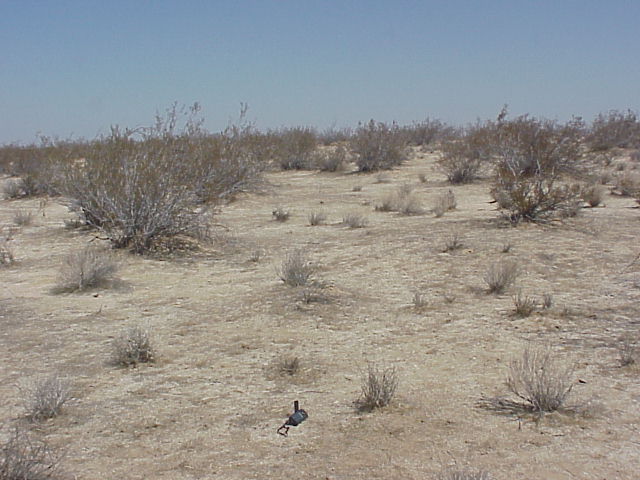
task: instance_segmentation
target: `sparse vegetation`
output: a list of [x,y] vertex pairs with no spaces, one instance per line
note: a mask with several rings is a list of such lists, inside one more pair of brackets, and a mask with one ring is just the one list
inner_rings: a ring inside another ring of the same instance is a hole
[[521,400],[533,411],[542,413],[556,411],[564,405],[568,396],[572,390],[574,369],[572,366],[563,364],[553,356],[552,350],[548,347],[535,347],[530,345],[525,348],[521,358],[515,359],[511,362],[507,379],[507,385],[510,391]]
[[113,363],[122,366],[135,366],[141,363],[152,363],[155,359],[155,352],[153,347],[149,330],[138,326],[133,326],[122,332],[113,342]]
[[326,148],[315,152],[312,162],[315,167],[322,171],[335,172],[346,170],[349,162],[348,153],[347,149],[342,145],[338,145],[337,147],[331,148]]
[[619,349],[619,353],[620,363],[622,367],[632,365],[636,363],[638,354],[638,350],[630,336],[626,336],[628,337],[623,338],[620,344]]
[[280,206],[277,206],[272,212],[272,216],[275,221],[281,222],[285,222],[289,219],[291,214],[290,211]]
[[604,198],[605,190],[601,185],[596,184],[592,184],[584,187],[581,191],[581,195],[583,200],[591,207],[595,207],[599,206],[602,202]]
[[23,210],[19,210],[15,212],[13,219],[14,224],[21,226],[27,226],[33,224],[33,216],[32,212],[27,211]]
[[53,453],[50,447],[44,442],[34,440],[20,428],[16,427],[8,434],[7,439],[0,444],[0,480],[54,480],[59,478],[58,473],[59,460]]
[[322,212],[313,212],[308,217],[309,221],[309,225],[314,226],[323,225],[326,221],[327,217],[326,213]]
[[445,243],[443,250],[444,253],[458,250],[464,247],[464,245],[459,234],[457,233],[453,233],[446,238]]
[[354,213],[347,213],[343,218],[342,223],[352,229],[362,228],[366,227],[367,223],[367,218],[360,214]]
[[457,206],[457,202],[454,194],[450,189],[446,193],[439,195],[436,199],[432,210],[435,216],[438,218],[442,217],[447,211],[454,210]]
[[592,149],[597,151],[608,150],[615,147],[631,148],[640,146],[640,123],[635,112],[630,110],[623,112],[613,110],[605,114],[603,113],[599,114],[593,122],[586,139],[587,143]]
[[280,160],[280,165],[283,170],[296,170],[313,168],[314,162],[314,156],[318,143],[317,135],[314,129],[307,127],[296,127],[285,129],[278,133],[279,141],[278,155]]
[[0,228],[0,267],[10,265],[15,263],[15,257],[13,247],[10,243],[13,239],[12,231]]
[[489,293],[498,294],[502,293],[515,282],[519,271],[518,264],[514,261],[502,261],[491,264],[483,278],[486,284],[488,285]]
[[26,195],[25,191],[23,187],[23,183],[21,179],[8,179],[5,183],[3,187],[3,193],[6,199],[15,199],[20,198]]
[[488,472],[481,470],[450,470],[444,472],[439,475],[438,480],[492,480],[493,478]]
[[109,251],[98,247],[88,246],[77,251],[72,252],[66,256],[60,270],[58,282],[55,290],[61,293],[66,292],[82,291],[87,289],[105,286],[114,281],[114,276],[118,269],[118,265],[113,256]]
[[546,310],[548,310],[552,308],[554,302],[553,297],[553,295],[549,293],[544,293],[542,299],[542,308]]
[[406,159],[406,148],[405,141],[399,128],[396,124],[389,126],[383,123],[372,120],[366,124],[361,124],[356,131],[350,142],[351,149],[356,157],[355,161],[359,171],[364,172],[368,172],[380,170],[387,170],[399,165]]
[[25,411],[28,419],[32,421],[40,421],[52,418],[59,415],[65,403],[69,401],[71,397],[69,382],[60,378],[57,374],[35,380],[32,384],[23,389]]
[[300,372],[301,366],[301,362],[299,357],[291,355],[283,355],[277,359],[276,364],[276,369],[279,374],[285,376],[293,376]]
[[413,297],[413,305],[415,309],[415,310],[420,311],[425,309],[428,305],[428,301],[427,296],[420,292],[416,292]]
[[395,395],[399,381],[397,371],[395,367],[379,367],[370,363],[367,372],[363,378],[361,395],[356,403],[359,409],[365,411],[371,411],[389,405]]
[[298,249],[287,254],[278,271],[279,278],[287,285],[293,287],[305,286],[309,283],[315,270],[314,266],[310,263],[304,250]]
[[525,295],[520,291],[513,297],[514,307],[514,314],[519,317],[524,318],[529,316],[533,313],[535,309],[537,304],[535,298]]

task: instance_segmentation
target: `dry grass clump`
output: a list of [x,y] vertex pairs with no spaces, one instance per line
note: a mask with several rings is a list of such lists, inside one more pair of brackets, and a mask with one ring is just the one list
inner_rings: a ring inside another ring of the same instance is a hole
[[354,213],[347,213],[343,218],[342,223],[352,229],[362,228],[366,227],[368,221],[367,218],[360,214]]
[[635,346],[631,337],[623,338],[619,348],[619,357],[621,366],[627,366],[635,364],[637,362],[638,350],[636,346]]
[[15,257],[13,248],[10,243],[13,239],[13,233],[9,230],[5,230],[0,227],[0,267],[5,266],[11,265],[15,263]]
[[285,222],[289,219],[291,214],[290,211],[280,206],[277,206],[272,212],[272,216],[275,221],[281,222]]
[[514,261],[507,260],[491,264],[484,276],[483,279],[489,288],[489,293],[498,294],[502,293],[515,282],[519,272],[518,264]]
[[534,347],[530,345],[525,348],[521,358],[513,360],[510,365],[507,380],[507,386],[512,393],[521,400],[525,402],[525,405],[533,411],[542,413],[555,411],[561,408],[564,404],[573,387],[573,378],[574,370],[573,366],[563,364],[553,357],[553,351],[548,347]]
[[387,170],[402,163],[406,158],[406,146],[405,141],[399,128],[395,123],[390,126],[384,123],[372,120],[366,124],[361,124],[357,129],[350,141],[350,147],[356,158],[355,162],[360,172],[367,172],[381,170]]
[[322,212],[313,212],[311,213],[310,213],[308,218],[309,222],[309,225],[314,226],[323,225],[326,221],[327,217],[326,213]]
[[35,441],[17,427],[10,434],[7,440],[0,445],[0,480],[51,480],[60,478],[57,473],[59,462],[48,445],[41,441]]
[[581,196],[584,201],[591,207],[596,207],[600,205],[603,201],[605,193],[605,188],[601,185],[596,184],[592,184],[586,186],[581,189]]
[[435,201],[432,210],[435,216],[438,218],[442,217],[447,211],[453,210],[457,207],[457,203],[454,192],[449,189],[447,192],[438,196]]
[[464,247],[464,245],[459,234],[457,233],[453,233],[447,237],[445,241],[445,245],[442,251],[445,253],[455,251],[460,249]]
[[438,476],[438,480],[492,480],[493,478],[488,472],[480,470],[449,470],[442,473]]
[[139,326],[134,326],[127,329],[123,332],[114,341],[112,346],[113,350],[113,363],[122,366],[135,366],[141,363],[149,363],[155,361],[155,352],[152,346],[151,337],[148,330]]
[[291,355],[284,355],[275,360],[275,369],[278,374],[284,376],[293,376],[300,372],[301,368],[301,362],[299,357]]
[[363,411],[371,411],[389,405],[395,395],[399,382],[396,367],[379,367],[370,363],[368,366],[368,370],[362,381],[362,389],[360,398],[356,402],[357,407]]
[[293,287],[304,286],[309,284],[315,270],[315,268],[310,262],[304,250],[298,249],[287,254],[280,267],[277,271],[279,278],[287,285]]
[[514,314],[519,317],[525,318],[531,315],[534,311],[537,304],[536,299],[523,294],[519,291],[516,295],[513,296],[514,308]]
[[415,310],[420,311],[424,310],[428,305],[428,300],[426,295],[420,292],[416,292],[413,297],[413,305],[415,309]]
[[58,415],[63,407],[71,398],[70,385],[67,381],[54,374],[50,376],[36,380],[30,385],[23,389],[24,400],[24,405],[27,417],[32,421],[39,421],[49,419]]
[[19,210],[14,213],[13,222],[14,224],[20,226],[27,226],[33,223],[33,213],[25,210]]
[[114,280],[114,276],[118,269],[118,265],[113,256],[109,251],[98,247],[88,246],[80,250],[70,253],[64,260],[59,275],[58,283],[54,290],[60,293],[67,292],[82,291],[88,289],[107,285]]

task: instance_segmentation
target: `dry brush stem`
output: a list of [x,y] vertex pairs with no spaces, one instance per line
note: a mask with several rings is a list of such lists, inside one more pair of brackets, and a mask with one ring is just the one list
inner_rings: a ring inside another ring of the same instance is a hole
[[31,385],[23,390],[24,400],[24,404],[27,416],[32,421],[39,421],[48,419],[57,416],[60,412],[65,403],[69,401],[71,397],[69,382],[60,378],[58,375],[52,375],[48,377],[39,379]]
[[105,285],[112,281],[118,268],[117,263],[109,251],[93,246],[88,246],[77,252],[71,252],[64,260],[60,271],[58,283],[54,290],[58,292],[69,292],[80,291]]
[[369,364],[367,373],[363,378],[361,395],[356,403],[359,409],[365,411],[371,411],[389,405],[395,395],[399,382],[396,367],[379,367],[373,364]]
[[59,461],[46,443],[34,440],[25,433],[16,427],[10,434],[8,439],[0,447],[0,480],[49,480],[58,478],[57,473]]
[[542,413],[556,411],[564,405],[568,396],[572,390],[574,369],[572,365],[562,365],[553,355],[552,350],[548,347],[534,347],[530,345],[525,348],[521,358],[513,360],[510,365],[507,383],[508,389],[534,411]]

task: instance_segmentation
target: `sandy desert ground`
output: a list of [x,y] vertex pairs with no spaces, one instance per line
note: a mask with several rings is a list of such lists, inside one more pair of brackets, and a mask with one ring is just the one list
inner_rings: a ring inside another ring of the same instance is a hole
[[[54,198],[39,212],[40,199],[0,200],[0,225],[9,228],[16,210],[32,211],[34,224],[16,228],[12,242],[17,262],[0,270],[0,424],[24,423],[22,387],[33,379],[56,371],[73,384],[73,399],[57,417],[27,428],[64,454],[60,465],[67,478],[98,479],[430,479],[445,469],[484,469],[498,479],[605,480],[640,479],[640,367],[620,364],[622,338],[640,339],[640,262],[631,264],[640,251],[640,211],[633,199],[607,194],[602,207],[582,209],[579,216],[546,225],[505,226],[490,199],[488,180],[451,188],[435,165],[436,154],[416,149],[409,162],[379,178],[377,174],[329,173],[302,171],[268,173],[263,191],[241,195],[216,216],[215,241],[195,251],[166,257],[143,257],[117,251],[120,281],[112,287],[77,293],[53,294],[62,258],[90,242],[100,243],[91,232],[65,228],[68,209]],[[509,395],[505,382],[509,364],[529,344],[550,345],[563,361],[576,364],[575,383],[568,403],[581,408],[539,417],[487,408],[481,399]],[[123,369],[109,364],[113,340],[127,326],[140,324],[150,329],[157,354],[156,362]],[[392,405],[369,413],[355,408],[368,362],[396,367],[400,381]],[[452,188],[458,206],[438,219],[432,214],[409,216],[373,210],[382,197],[407,182],[427,209],[438,196]],[[276,271],[287,253],[302,247],[317,267],[320,301],[305,302],[304,289],[285,286]],[[487,294],[483,276],[492,262],[513,259],[522,269],[516,285],[500,296]],[[551,293],[554,306],[520,319],[513,315],[513,294],[519,290],[538,299]],[[288,416],[295,399],[309,412],[309,419],[284,438],[275,432]],[[300,358],[300,370],[291,376],[278,371],[278,363],[287,356]],[[350,212],[367,217],[365,228],[347,228],[340,222]],[[288,222],[275,222],[270,212],[279,205],[292,211]],[[464,248],[444,253],[444,245],[451,234],[458,234]],[[318,210],[327,213],[326,225],[309,226],[308,215]],[[419,291],[428,304],[416,310],[412,300]],[[251,258],[257,250],[263,253],[258,262]]]

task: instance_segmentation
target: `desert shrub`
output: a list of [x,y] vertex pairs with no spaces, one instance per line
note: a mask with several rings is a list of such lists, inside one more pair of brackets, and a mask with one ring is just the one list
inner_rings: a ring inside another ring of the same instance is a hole
[[592,150],[607,150],[616,147],[621,147],[623,148],[640,146],[640,124],[636,113],[630,110],[623,112],[614,110],[605,114],[601,112],[594,120],[587,136],[586,141]]
[[314,266],[310,263],[304,250],[298,249],[287,254],[280,267],[277,272],[279,277],[286,285],[294,287],[307,285],[310,281],[315,270]]
[[413,193],[413,186],[405,183],[397,188],[396,191],[389,193],[382,198],[381,202],[374,207],[376,211],[387,212],[396,211],[404,215],[422,215],[425,211],[417,197]]
[[353,133],[351,127],[346,127],[338,128],[334,125],[325,129],[318,134],[318,141],[324,145],[330,145],[335,144],[341,142],[346,142],[352,137]]
[[10,242],[13,240],[13,233],[9,230],[7,230],[0,228],[0,267],[10,265],[15,263],[15,257],[13,248]]
[[507,288],[515,282],[518,274],[518,264],[514,261],[502,261],[491,264],[483,278],[486,284],[488,285],[489,293],[499,294],[504,292],[506,288]]
[[367,224],[367,218],[360,214],[354,213],[347,213],[343,218],[342,223],[350,228],[364,228]]
[[15,179],[11,178],[7,179],[3,187],[3,193],[5,198],[10,199],[15,199],[27,196],[23,187],[23,183],[21,179]]
[[546,310],[551,309],[554,303],[553,295],[549,293],[545,293],[542,297],[542,308]]
[[486,471],[478,470],[449,470],[442,473],[438,476],[438,480],[492,480],[493,477]]
[[397,390],[399,380],[395,367],[379,367],[370,363],[367,372],[363,377],[360,397],[356,402],[359,409],[365,411],[372,411],[378,408],[384,407],[390,404]]
[[454,193],[450,189],[449,191],[436,197],[432,210],[435,216],[438,218],[442,217],[445,213],[456,208],[457,204],[456,198]]
[[280,206],[277,206],[272,212],[272,217],[273,217],[275,221],[282,222],[286,222],[290,217],[290,211]]
[[580,141],[583,127],[578,119],[562,125],[548,120],[541,120],[525,115],[510,121],[503,121],[498,124],[495,150],[496,164],[496,172],[492,194],[500,209],[507,211],[506,215],[514,224],[523,221],[542,221],[559,212],[574,209],[579,192],[561,183],[560,179],[564,175],[575,171],[580,155]]
[[396,124],[389,126],[384,123],[372,120],[366,124],[361,124],[350,141],[350,146],[356,158],[355,161],[359,171],[365,172],[390,169],[402,163],[406,158],[406,146],[400,130]]
[[33,220],[33,213],[23,210],[19,210],[15,212],[13,219],[14,224],[21,226],[27,226],[32,224]]
[[301,362],[299,357],[291,355],[284,355],[276,359],[275,366],[276,371],[281,375],[286,376],[293,376],[300,372],[301,366]]
[[39,421],[49,419],[55,417],[61,412],[62,408],[71,398],[70,388],[70,384],[56,375],[52,375],[37,380],[23,390],[24,399],[24,405],[27,417],[32,421]]
[[619,358],[621,367],[627,366],[635,364],[637,360],[638,353],[638,349],[634,344],[633,339],[629,336],[625,336],[621,341],[619,348]]
[[17,426],[9,435],[7,440],[0,445],[0,480],[49,480],[60,478],[57,473],[59,461],[45,442],[33,440]]
[[183,128],[177,127],[182,118],[175,106],[167,112],[166,118],[158,116],[154,126],[132,130],[122,130],[114,126],[110,134],[89,144],[83,161],[70,163],[64,166],[59,187],[62,193],[71,199],[70,207],[81,215],[86,224],[100,230],[116,248],[129,248],[138,253],[145,253],[160,239],[192,234],[207,222],[208,206],[214,205],[255,181],[259,171],[256,162],[249,128],[231,127],[218,137],[209,136],[201,128],[201,122],[195,118],[198,111],[197,106],[193,107]]
[[568,212],[576,213],[579,197],[579,193],[566,185],[559,184],[555,179],[543,176],[537,176],[520,178],[505,172],[500,175],[499,184],[492,189],[491,193],[499,208],[503,210],[504,216],[512,223],[516,224],[522,221],[531,222],[543,222],[555,215],[567,216]]
[[615,189],[620,195],[625,196],[634,197],[640,195],[640,174],[633,172],[624,172],[623,174],[616,176]]
[[61,293],[79,291],[106,285],[113,280],[115,274],[118,268],[117,262],[109,251],[96,247],[88,246],[80,250],[72,252],[65,257],[59,275],[56,291]]
[[453,136],[456,132],[455,128],[447,125],[439,120],[428,118],[420,122],[414,122],[410,125],[404,126],[400,129],[408,144],[418,146],[424,146],[431,145],[445,138]]
[[310,213],[308,218],[310,226],[315,226],[324,224],[327,218],[327,217],[326,213],[322,212],[314,212]]
[[149,363],[155,361],[155,352],[152,346],[151,337],[148,330],[139,326],[133,326],[122,332],[114,341],[112,347],[113,363],[122,366],[134,366],[140,363]]
[[442,252],[450,252],[461,249],[464,245],[458,233],[452,233],[447,237],[445,241],[445,245]]
[[337,147],[331,148],[326,148],[315,152],[312,159],[312,165],[319,170],[333,172],[342,171],[346,169],[349,161],[347,149],[342,145],[338,145]]
[[552,412],[562,408],[573,386],[573,378],[574,368],[568,365],[564,365],[554,358],[551,349],[547,347],[540,347],[526,346],[521,358],[513,360],[510,365],[507,383],[509,390],[535,412]]
[[412,300],[414,308],[418,311],[420,311],[424,309],[428,306],[428,301],[427,296],[420,292],[416,292],[414,295]]
[[308,127],[296,127],[285,129],[279,132],[279,144],[278,154],[281,168],[284,170],[296,169],[296,170],[313,168],[313,163],[314,153],[318,144],[317,135],[315,131]]
[[591,207],[595,207],[599,206],[602,202],[604,198],[605,190],[602,185],[594,184],[583,186],[581,192],[581,196],[584,201]]
[[473,152],[463,138],[459,140],[446,143],[442,146],[441,156],[438,162],[438,166],[445,174],[449,182],[453,184],[462,184],[469,183],[477,179],[485,159],[473,156]]
[[522,318],[530,316],[536,308],[536,302],[534,298],[527,296],[523,294],[519,291],[513,298],[514,306],[514,314],[517,316]]

